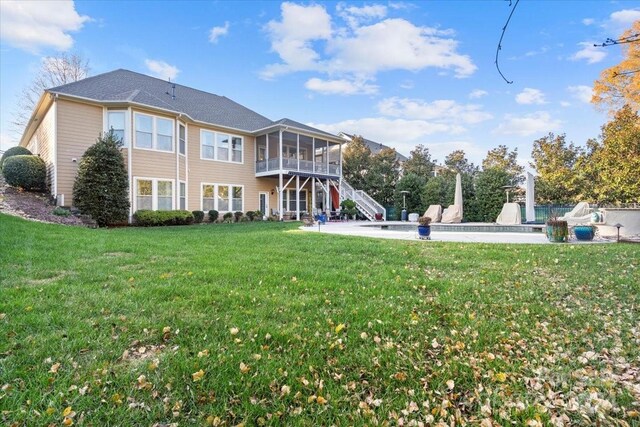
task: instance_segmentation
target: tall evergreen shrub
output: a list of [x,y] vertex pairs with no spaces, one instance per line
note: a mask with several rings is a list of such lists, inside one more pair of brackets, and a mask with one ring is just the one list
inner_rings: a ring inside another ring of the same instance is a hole
[[74,205],[83,213],[91,216],[100,227],[123,222],[127,220],[129,211],[128,188],[128,176],[123,156],[120,150],[122,146],[122,141],[114,135],[113,130],[101,136],[93,146],[89,147],[80,160],[78,171],[73,190]]

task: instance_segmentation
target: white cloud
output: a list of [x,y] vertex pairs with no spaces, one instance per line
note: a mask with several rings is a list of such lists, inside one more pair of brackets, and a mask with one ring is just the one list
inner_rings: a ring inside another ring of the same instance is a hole
[[305,87],[309,90],[326,95],[330,95],[334,94],[341,95],[368,94],[373,94],[378,92],[378,86],[367,84],[363,81],[354,81],[345,79],[329,80],[325,80],[318,78],[311,78],[305,83]]
[[586,18],[582,20],[583,25],[588,26],[593,25],[595,22],[595,20],[591,18]]
[[377,18],[379,19],[384,18],[387,14],[387,7],[383,5],[366,5],[361,7],[353,6],[347,6],[343,3],[339,3],[336,8],[338,15],[346,21],[350,27],[354,28],[365,22],[367,22]]
[[556,119],[552,119],[551,115],[547,112],[542,111],[522,116],[517,116],[510,114],[505,115],[503,121],[498,127],[493,130],[494,134],[529,136],[536,134],[541,134],[556,131],[560,128],[562,122]]
[[164,61],[148,59],[146,59],[145,64],[150,72],[156,77],[166,80],[175,80],[177,76],[180,71],[177,67],[169,64]]
[[69,33],[78,31],[83,27],[84,23],[91,20],[91,18],[77,13],[73,1],[48,1],[44,2],[28,1],[15,1],[1,0],[0,5],[0,39],[10,45],[36,54],[42,48],[52,48],[62,51],[68,50],[73,46],[74,40]]
[[340,72],[348,72],[372,76],[381,71],[399,69],[415,71],[430,67],[453,70],[455,76],[460,78],[467,77],[474,73],[477,69],[469,56],[456,53],[458,42],[450,38],[445,38],[443,32],[434,28],[414,26],[411,22],[401,19],[387,19],[374,24],[357,28],[353,33],[347,36],[338,36],[329,41],[328,50],[334,56],[328,60],[329,70]]
[[561,106],[566,108],[571,106],[571,103],[566,101],[561,101],[560,104]]
[[529,88],[525,88],[523,91],[516,95],[515,99],[518,104],[530,105],[533,104],[545,104],[546,102],[544,93],[537,89]]
[[493,115],[481,110],[482,106],[471,104],[459,104],[455,101],[451,100],[436,100],[432,102],[427,102],[423,100],[393,97],[381,100],[377,107],[379,112],[384,115],[394,117],[400,117],[410,119],[427,120],[439,123],[449,123],[474,124],[491,119]]
[[306,123],[310,126],[336,134],[341,131],[357,134],[381,143],[392,146],[402,153],[407,153],[414,148],[417,143],[424,142],[427,136],[439,133],[456,134],[464,132],[463,128],[459,126],[440,123],[432,123],[422,120],[389,119],[389,118],[378,117],[376,118],[367,118],[347,120],[335,123],[328,124],[318,123]]
[[577,45],[584,47],[569,58],[575,61],[580,60],[586,60],[588,64],[596,63],[601,61],[607,56],[607,52],[601,47],[596,47],[593,42],[582,42]]
[[229,22],[224,22],[226,23],[222,26],[216,26],[211,28],[209,35],[209,42],[216,44],[218,41],[220,37],[225,36],[228,34],[229,26],[230,26]]
[[270,37],[272,50],[278,54],[283,62],[267,66],[261,74],[263,78],[271,78],[289,72],[309,70],[316,68],[319,57],[318,53],[313,49],[312,42],[318,40],[328,40],[331,36],[331,18],[322,5],[303,6],[291,3],[285,2],[281,6],[282,21],[271,20],[267,25],[266,29]]
[[572,94],[574,98],[584,103],[590,103],[593,93],[593,88],[585,85],[580,85],[576,86],[570,86],[566,89]]
[[482,97],[488,95],[488,92],[484,90],[479,89],[475,89],[469,94],[469,98],[472,99],[477,99]]
[[630,27],[635,21],[640,20],[640,9],[625,9],[619,11],[613,12],[610,16],[610,20],[612,24],[619,26],[626,27]]
[[338,6],[338,13],[349,22],[347,28],[336,25],[323,5],[315,4],[304,6],[286,2],[281,5],[281,20],[271,20],[266,27],[273,51],[279,55],[281,62],[265,66],[261,73],[261,77],[269,79],[283,74],[300,71],[314,71],[328,74],[333,78],[365,79],[373,80],[378,72],[398,69],[416,71],[430,67],[452,71],[457,78],[468,77],[477,69],[469,56],[458,53],[458,42],[452,38],[452,31],[416,26],[405,19],[382,19],[386,14],[386,6],[347,7],[343,5]]

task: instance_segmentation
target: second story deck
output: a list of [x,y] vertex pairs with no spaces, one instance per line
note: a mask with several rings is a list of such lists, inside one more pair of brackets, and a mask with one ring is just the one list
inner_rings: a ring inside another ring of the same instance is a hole
[[339,178],[341,174],[341,143],[322,138],[307,135],[284,130],[280,130],[266,134],[260,135],[256,138],[256,176],[268,176],[281,173],[286,174],[295,173]]

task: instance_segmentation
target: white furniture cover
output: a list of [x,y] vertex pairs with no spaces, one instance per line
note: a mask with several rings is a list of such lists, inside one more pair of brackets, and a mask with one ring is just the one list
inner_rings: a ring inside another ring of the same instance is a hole
[[591,210],[587,202],[580,202],[569,212],[557,219],[566,221],[570,225],[589,224],[591,221]]
[[445,209],[442,215],[441,223],[461,223],[462,219],[462,210],[461,206],[455,205],[451,205],[446,209]]
[[520,207],[518,203],[505,203],[496,221],[497,225],[517,225],[521,224],[521,211]]
[[409,223],[410,222],[417,222],[419,217],[419,214],[415,213],[410,213],[408,216]]
[[442,209],[441,205],[430,205],[426,211],[425,210],[424,216],[427,217],[431,218],[432,222],[436,223],[441,221],[442,213]]

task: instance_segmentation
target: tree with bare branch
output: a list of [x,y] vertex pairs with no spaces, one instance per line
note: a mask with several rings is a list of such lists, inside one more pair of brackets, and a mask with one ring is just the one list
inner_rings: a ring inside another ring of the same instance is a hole
[[19,137],[23,132],[43,92],[47,89],[77,81],[87,77],[90,70],[89,65],[89,61],[80,55],[75,53],[69,54],[63,53],[57,56],[51,56],[43,58],[41,66],[35,79],[26,87],[22,91],[17,102],[11,123],[12,131]]

